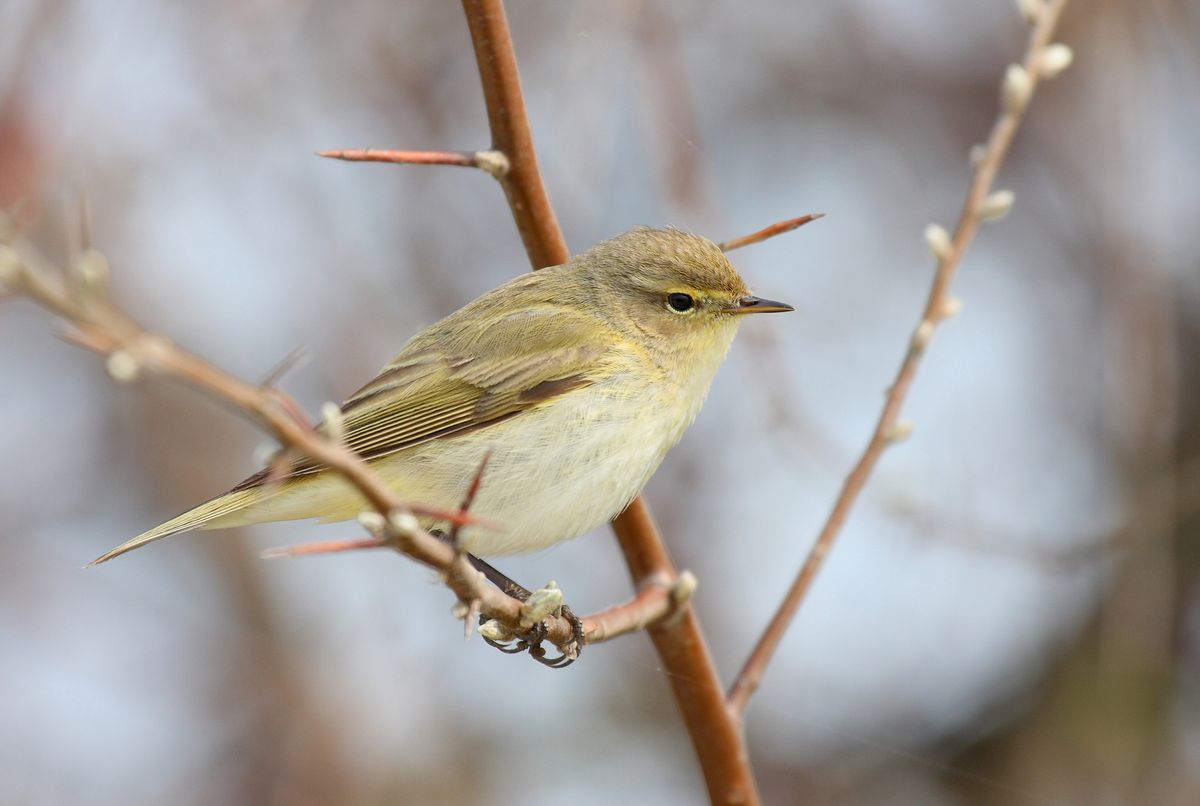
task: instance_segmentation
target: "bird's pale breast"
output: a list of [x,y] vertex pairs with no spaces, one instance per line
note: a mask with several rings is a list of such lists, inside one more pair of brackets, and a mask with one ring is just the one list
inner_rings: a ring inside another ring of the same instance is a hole
[[[371,464],[406,501],[449,510],[457,510],[486,453],[492,451],[472,513],[497,523],[500,528],[471,527],[461,535],[467,549],[486,556],[535,551],[578,536],[611,520],[637,495],[696,416],[733,334],[708,356],[676,372],[618,372],[590,386],[570,392],[541,407],[475,431],[418,445],[376,460]],[[322,472],[246,512],[246,522],[319,516],[326,521],[353,519],[364,506],[357,494],[341,479]]]

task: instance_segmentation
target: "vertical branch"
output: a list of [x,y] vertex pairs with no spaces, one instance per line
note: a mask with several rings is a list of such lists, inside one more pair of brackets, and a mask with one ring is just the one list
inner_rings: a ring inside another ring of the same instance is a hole
[[[689,607],[683,609],[679,618],[650,626],[648,631],[665,669],[702,768],[711,801],[715,804],[756,804],[759,799],[740,722],[726,704],[722,685],[694,610]],[[660,538],[648,507],[639,496],[612,525],[636,586],[643,586],[660,577],[674,578],[676,571]]]
[[502,0],[462,0],[479,69],[494,149],[508,157],[509,171],[500,177],[517,227],[534,269],[566,263],[571,257],[541,176],[528,119],[511,35]]
[[[462,0],[478,63],[494,149],[507,157],[510,169],[499,178],[508,198],[514,219],[534,268],[565,263],[570,256],[540,174],[527,116],[511,36],[501,0]],[[683,715],[713,803],[754,804],[759,800],[738,720],[725,705],[721,683],[695,614],[689,608],[674,622],[653,627],[649,631]],[[635,584],[639,588],[679,577],[643,500],[639,497],[612,524]]]

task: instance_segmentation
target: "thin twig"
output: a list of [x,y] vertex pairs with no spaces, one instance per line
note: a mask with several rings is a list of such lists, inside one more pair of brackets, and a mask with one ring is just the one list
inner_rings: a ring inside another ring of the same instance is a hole
[[271,369],[259,385],[265,387],[275,387],[282,381],[283,377],[308,361],[310,353],[306,347],[302,346],[293,350]]
[[496,150],[480,151],[415,151],[360,148],[353,149],[330,150],[318,152],[318,156],[346,161],[456,166],[479,168],[499,178],[506,174],[509,169],[508,161],[504,154]]
[[907,430],[898,417],[924,353],[936,328],[955,309],[948,290],[964,255],[987,214],[1003,211],[1012,200],[1007,194],[999,199],[990,192],[996,173],[1006,155],[1041,76],[1043,56],[1066,0],[1051,0],[1042,6],[1029,37],[1022,66],[1010,66],[1003,86],[1002,107],[978,161],[952,240],[940,228],[926,234],[939,260],[927,302],[865,450],[846,479],[831,512],[785,598],[749,656],[728,695],[729,710],[740,718],[786,632],[870,475],[886,447],[904,436]]
[[476,167],[476,152],[464,151],[410,151],[383,149],[358,148],[352,149],[329,150],[318,152],[318,156],[347,161],[410,164],[447,165],[469,167]]
[[[516,224],[534,269],[565,263],[570,255],[540,175],[521,87],[511,35],[501,0],[462,0],[477,59],[494,148],[507,156],[511,169],[501,180]],[[658,622],[648,630],[681,710],[713,803],[757,804],[759,797],[739,723],[725,706],[721,683],[693,609],[683,606],[681,618]],[[668,587],[680,579],[642,497],[638,498],[612,523],[636,588],[643,592],[659,580],[668,580]],[[624,622],[635,629],[639,619]]]
[[718,247],[724,252],[728,252],[761,242],[793,230],[813,221],[824,217],[824,213],[816,213],[790,219],[776,223],[750,234],[737,238],[719,243]]
[[322,554],[339,553],[356,550],[386,547],[386,542],[378,538],[371,537],[332,541],[319,541],[291,546],[275,547],[263,550],[260,554],[260,558],[267,559],[289,558]]

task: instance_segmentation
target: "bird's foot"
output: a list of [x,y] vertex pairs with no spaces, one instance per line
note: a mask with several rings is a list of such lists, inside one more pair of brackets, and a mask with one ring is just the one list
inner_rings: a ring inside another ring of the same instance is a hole
[[[485,642],[507,654],[529,653],[537,662],[552,668],[563,668],[574,662],[579,656],[585,641],[584,624],[562,600],[562,592],[553,580],[545,587],[532,592],[513,580],[490,564],[468,552],[467,558],[474,568],[482,573],[490,582],[507,595],[523,603],[521,622],[522,632],[515,632],[504,625],[481,614],[478,619],[478,631]],[[544,644],[547,630],[543,620],[551,615],[560,615],[572,624],[572,641],[558,647],[559,657],[548,657]],[[449,543],[451,537],[438,529],[430,533]]]
[[[520,589],[526,595],[514,597],[523,600],[521,626],[524,631],[518,634],[496,621],[480,616],[479,631],[485,642],[507,654],[527,652],[538,662],[551,668],[566,668],[579,657],[585,639],[583,623],[562,601],[562,592],[553,581],[542,588],[531,592]],[[559,655],[548,658],[546,649],[543,645],[547,634],[545,619],[552,615],[560,615],[572,624],[572,640],[558,647]],[[509,589],[504,589],[512,595]]]

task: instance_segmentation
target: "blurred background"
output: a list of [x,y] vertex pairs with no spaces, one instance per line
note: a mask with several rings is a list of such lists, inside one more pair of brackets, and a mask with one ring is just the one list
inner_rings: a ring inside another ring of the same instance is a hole
[[[966,309],[937,334],[905,411],[916,433],[886,455],[748,712],[750,748],[767,802],[853,804],[1187,804],[1200,802],[1200,375],[1200,181],[1195,150],[1200,110],[1200,4],[1191,0],[1073,2],[1056,37],[1076,49],[1076,65],[1040,91],[997,185],[1016,191],[1013,214],[981,232],[954,287]],[[705,793],[661,668],[642,634],[594,649],[564,673],[463,640],[449,593],[415,564],[384,552],[262,562],[265,546],[353,536],[356,527],[291,524],[175,538],[95,570],[81,567],[99,552],[213,494],[253,471],[264,435],[220,406],[159,379],[117,388],[97,359],[54,339],[55,324],[26,301],[7,300],[0,312],[0,803],[32,804],[698,803]],[[1009,0],[847,0],[803,3],[513,2],[508,8],[546,180],[573,251],[640,223],[676,225],[723,240],[808,211],[827,219],[733,256],[755,290],[796,304],[798,314],[747,324],[700,418],[646,491],[677,560],[702,581],[695,602],[725,680],[730,680],[799,565],[872,426],[926,294],[933,267],[920,233],[930,220],[952,226],[968,181],[967,151],[991,126],[1002,69],[1022,52],[1026,30]],[[0,206],[20,205],[40,246],[65,261],[79,195],[90,200],[95,245],[113,262],[115,298],[141,321],[247,379],[261,378],[298,346],[311,356],[284,384],[312,411],[360,386],[417,330],[528,266],[501,191],[478,170],[345,164],[313,157],[319,148],[486,148],[486,118],[461,7],[443,2],[257,0],[193,3],[9,0],[0,5]],[[556,578],[580,613],[625,599],[630,585],[612,537],[607,530],[501,567],[529,586]]]

